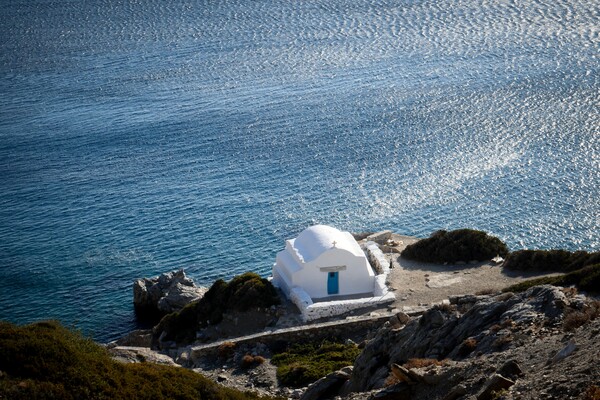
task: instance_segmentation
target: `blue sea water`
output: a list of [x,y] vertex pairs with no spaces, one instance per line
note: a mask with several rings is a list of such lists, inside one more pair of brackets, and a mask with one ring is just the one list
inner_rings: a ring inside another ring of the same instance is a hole
[[224,1],[156,0],[4,0],[0,14],[0,319],[23,323],[54,317],[105,342],[135,327],[130,290],[133,279],[183,267],[201,285],[251,269],[266,276],[283,241],[318,221],[351,231],[390,229],[409,235],[426,236],[435,230],[468,227],[485,230],[505,240],[512,249],[535,248],[600,249],[600,3],[586,0],[374,0]]

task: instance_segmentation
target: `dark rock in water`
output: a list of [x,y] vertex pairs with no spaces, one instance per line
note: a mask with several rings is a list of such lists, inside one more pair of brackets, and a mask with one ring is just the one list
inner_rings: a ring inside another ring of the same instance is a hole
[[133,285],[133,298],[134,306],[138,319],[146,321],[157,322],[163,316],[169,313],[180,310],[186,305],[193,301],[200,299],[208,289],[201,287],[197,287],[194,283],[192,279],[187,277],[183,269],[181,270],[169,272],[153,278],[143,278],[135,281]]

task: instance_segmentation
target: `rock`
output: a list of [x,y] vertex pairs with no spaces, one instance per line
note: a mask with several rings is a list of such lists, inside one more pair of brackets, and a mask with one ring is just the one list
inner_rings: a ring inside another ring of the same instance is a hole
[[484,386],[483,390],[477,396],[477,400],[492,400],[496,398],[496,396],[494,392],[498,392],[504,389],[510,388],[515,382],[502,376],[503,375],[495,374],[488,379]]
[[228,380],[227,376],[222,374],[220,374],[221,375],[218,375],[216,380],[218,381],[216,382],[224,382]]
[[176,363],[183,366],[188,367],[192,365],[191,355],[190,354],[191,350],[190,346],[183,348],[177,350],[177,354],[175,358]]
[[445,323],[446,319],[444,315],[441,311],[435,309],[423,315],[421,319],[421,323],[430,325],[434,328],[440,327],[441,326]]
[[407,383],[401,382],[401,383],[388,387],[372,396],[371,399],[376,400],[410,400],[412,397],[410,387]]
[[300,400],[319,400],[325,398],[332,397],[337,394],[342,385],[351,377],[352,367],[347,367],[341,370],[336,371],[320,379],[308,386],[307,390],[301,395]]
[[135,281],[133,285],[133,299],[136,315],[141,319],[156,321],[166,314],[179,310],[189,303],[202,297],[208,289],[196,286],[191,278],[187,277],[183,269],[162,274],[158,277],[140,279]]
[[124,346],[141,347],[151,347],[152,331],[150,330],[134,330],[126,335],[108,344],[108,347]]
[[170,357],[145,347],[121,346],[116,346],[108,350],[114,360],[124,363],[134,363],[149,362],[159,364],[179,367],[179,365]]
[[577,346],[573,340],[571,339],[564,348],[557,353],[550,361],[551,364],[554,364],[569,356],[571,354],[577,349]]
[[389,322],[392,329],[397,329],[402,327],[403,325],[398,319],[396,315],[392,315],[394,316],[390,317]]
[[386,231],[377,232],[370,235],[366,237],[366,241],[372,241],[380,245],[385,245],[390,238],[391,238],[392,232],[393,231],[388,230],[384,230]]
[[453,388],[443,399],[444,400],[456,400],[468,393],[467,392],[467,390],[465,386],[461,384],[459,384],[459,385]]
[[409,322],[411,319],[411,317],[405,313],[400,311],[396,315],[396,317],[401,324],[405,324]]
[[508,361],[502,365],[498,371],[499,374],[510,379],[514,379],[522,375],[523,373],[518,363],[514,360],[510,360]]
[[414,385],[414,384],[418,383],[418,381],[412,378],[410,373],[409,370],[398,364],[394,363],[391,366],[391,371],[394,376],[399,380],[402,382],[405,382],[410,385]]

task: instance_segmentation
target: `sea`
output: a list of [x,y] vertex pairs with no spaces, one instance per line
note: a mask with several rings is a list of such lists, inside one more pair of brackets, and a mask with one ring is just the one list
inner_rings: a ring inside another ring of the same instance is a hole
[[317,222],[353,232],[390,230],[423,238],[440,229],[474,228],[502,238],[511,248],[600,250],[600,2],[587,0],[33,0],[1,0],[0,22],[0,320],[22,324],[53,318],[104,343],[137,327],[132,304],[132,281],[181,268],[201,286],[251,270],[268,277],[276,254],[285,241]]

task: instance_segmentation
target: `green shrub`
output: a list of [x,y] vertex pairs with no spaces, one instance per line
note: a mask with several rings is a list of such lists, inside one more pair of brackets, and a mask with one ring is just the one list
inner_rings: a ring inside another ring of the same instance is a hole
[[478,260],[488,260],[498,255],[505,257],[508,253],[508,247],[500,239],[488,235],[484,232],[470,229],[461,229],[448,232],[443,230],[435,232],[428,238],[407,246],[401,256],[411,259],[424,262],[438,262],[436,263]]
[[268,307],[279,304],[280,300],[274,287],[269,281],[254,273],[249,272],[235,277],[228,283],[218,279],[200,300],[188,305],[178,312],[169,314],[163,318],[155,328],[153,336],[155,341],[162,333],[166,332],[165,340],[171,340],[181,343],[189,343],[195,340],[196,332],[209,324],[215,324],[221,321],[225,312],[244,311],[258,307]]
[[558,286],[564,286],[575,285],[578,289],[594,293],[600,293],[600,264],[593,264],[575,271],[570,272],[564,275],[556,276],[543,277],[527,280],[503,289],[503,292],[523,292],[531,287],[546,284]]
[[568,272],[575,271],[589,265],[600,263],[600,252],[589,253],[584,251],[580,251],[572,252],[564,250],[519,250],[508,255],[504,264],[505,268],[513,270],[526,271],[545,271]]
[[56,322],[43,322],[21,327],[0,321],[0,371],[4,372],[0,380],[0,398],[15,399],[136,399],[140,398],[157,399],[257,399],[256,395],[237,391],[221,387],[197,373],[181,368],[157,365],[149,363],[131,364],[122,364],[113,360],[105,349],[91,340],[66,329]]
[[325,342],[320,345],[316,345],[311,343],[303,344],[295,344],[288,348],[285,352],[277,354],[271,359],[271,363],[277,366],[277,377],[282,384],[289,387],[300,387],[305,386],[325,376],[330,373],[352,364],[360,352],[356,345],[352,344],[347,345],[338,343]]

